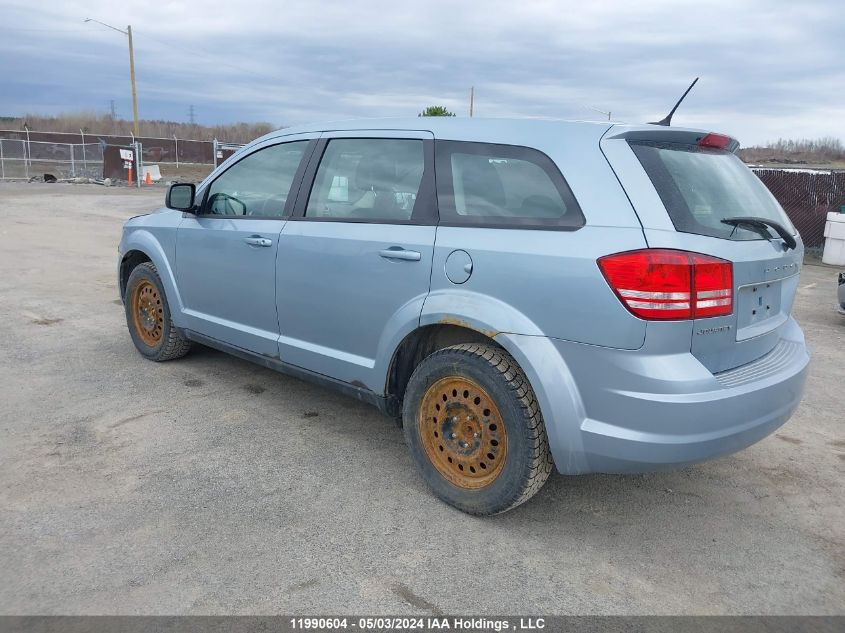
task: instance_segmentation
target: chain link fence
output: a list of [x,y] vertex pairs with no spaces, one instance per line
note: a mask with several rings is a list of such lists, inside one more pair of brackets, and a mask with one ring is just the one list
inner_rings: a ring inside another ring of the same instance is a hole
[[824,246],[824,231],[827,213],[833,211],[838,212],[845,203],[845,171],[801,169],[752,168],[755,173],[769,189],[784,209],[802,237],[806,250],[813,252],[820,253]]
[[59,146],[75,145],[87,147],[92,144],[122,146],[127,147],[139,143],[143,148],[143,161],[149,163],[178,164],[184,163],[217,165],[237,150],[243,144],[222,142],[216,139],[209,141],[185,139],[180,139],[174,136],[169,138],[127,136],[86,132],[70,133],[10,130],[0,130],[0,139],[19,147],[29,144],[41,143]]
[[175,165],[206,165],[216,167],[244,145],[215,140],[209,141],[186,140],[107,135],[84,134],[0,131],[0,180],[28,179],[49,174],[59,179],[82,177],[103,178],[103,153],[106,146],[134,147],[138,149],[140,163]]
[[7,139],[0,139],[0,179],[25,179],[50,174],[59,179],[80,177],[101,178],[103,170],[103,145],[98,143],[75,144],[55,143]]

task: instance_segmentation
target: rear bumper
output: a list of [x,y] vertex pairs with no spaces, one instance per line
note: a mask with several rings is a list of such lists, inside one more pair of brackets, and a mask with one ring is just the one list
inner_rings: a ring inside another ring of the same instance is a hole
[[[771,434],[791,417],[800,402],[803,393],[809,357],[805,345],[782,341],[768,356],[743,368],[751,374],[751,379],[732,386],[719,381],[720,375],[715,376],[720,386],[711,390],[682,393],[649,393],[635,392],[617,393],[618,405],[628,410],[621,420],[612,424],[589,418],[581,426],[586,461],[590,470],[605,472],[641,472],[698,462],[739,451]],[[765,366],[766,358],[773,355],[783,357],[775,371],[762,376],[756,376],[756,366]]]
[[[549,358],[545,359],[546,370],[527,372],[538,394],[558,470],[569,474],[589,472],[629,473],[659,470],[697,462],[735,452],[767,436],[789,419],[802,398],[809,358],[802,331],[791,317],[778,344],[769,354],[749,364],[721,374],[712,374],[691,354],[666,354],[618,350],[552,340],[560,362],[565,363],[570,382],[566,389],[551,383],[543,374],[548,372]],[[577,399],[573,407],[561,401],[562,396]]]

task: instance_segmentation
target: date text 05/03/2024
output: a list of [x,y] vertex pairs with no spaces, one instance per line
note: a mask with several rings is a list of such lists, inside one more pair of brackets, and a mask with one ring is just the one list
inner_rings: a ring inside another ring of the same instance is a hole
[[351,629],[385,631],[439,631],[444,630],[467,631],[482,633],[489,631],[498,633],[502,631],[528,631],[545,629],[545,618],[526,617],[495,619],[476,617],[361,617],[357,618],[341,617],[300,617],[289,619],[292,630],[310,630],[314,631]]

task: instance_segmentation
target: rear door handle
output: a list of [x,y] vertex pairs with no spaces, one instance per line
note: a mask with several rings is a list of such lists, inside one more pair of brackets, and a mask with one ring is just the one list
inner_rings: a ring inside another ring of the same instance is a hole
[[420,252],[410,250],[406,250],[399,247],[393,247],[379,251],[379,254],[382,258],[389,259],[411,261],[420,261],[421,257]]
[[265,247],[269,247],[273,244],[272,240],[258,236],[252,236],[243,239],[248,244],[252,246]]

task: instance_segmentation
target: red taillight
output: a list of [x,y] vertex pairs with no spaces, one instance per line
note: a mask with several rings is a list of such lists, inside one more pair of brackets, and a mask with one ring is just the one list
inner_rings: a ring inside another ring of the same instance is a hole
[[726,149],[733,141],[733,139],[725,135],[714,133],[708,133],[698,141],[698,146],[720,149]]
[[598,261],[599,267],[612,288],[626,307],[635,315],[648,320],[677,320],[729,315],[732,311],[732,264],[728,261],[701,254],[667,249],[646,249],[601,257]]
[[693,289],[695,293],[696,300],[694,308],[694,318],[699,318],[728,315],[732,313],[732,266],[730,262],[698,254],[691,254],[694,272]]

